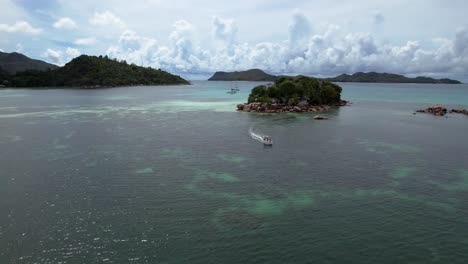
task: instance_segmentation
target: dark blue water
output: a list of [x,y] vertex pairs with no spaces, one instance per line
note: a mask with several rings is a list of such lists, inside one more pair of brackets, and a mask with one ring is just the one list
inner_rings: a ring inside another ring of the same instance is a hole
[[[331,120],[317,121],[307,114],[285,114],[269,115],[234,112],[235,105],[246,100],[248,93],[255,83],[240,83],[241,92],[235,95],[226,94],[231,84],[219,82],[197,82],[193,86],[171,87],[141,87],[93,90],[0,90],[0,256],[0,263],[465,263],[468,258],[468,144],[466,137],[468,116],[450,115],[446,118],[412,113],[417,109],[439,103],[449,106],[468,108],[468,86],[344,84],[343,98],[351,100],[354,104],[327,113]],[[266,147],[251,138],[248,132],[250,128],[273,137],[274,147]]]

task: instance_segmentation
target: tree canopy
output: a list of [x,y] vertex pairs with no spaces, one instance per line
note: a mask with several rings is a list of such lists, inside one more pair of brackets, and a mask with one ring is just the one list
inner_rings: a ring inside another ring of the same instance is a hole
[[314,78],[302,76],[296,77],[280,77],[274,84],[269,86],[263,85],[258,86],[252,89],[251,93],[249,96],[248,103],[258,102],[267,103],[271,103],[276,102],[285,104],[296,105],[302,101],[306,101],[310,104],[316,105],[323,104],[332,104],[340,102],[342,89],[341,87],[330,82],[321,80]]
[[173,75],[167,72],[146,67],[142,67],[122,61],[110,59],[106,56],[91,56],[83,55],[74,59],[64,66],[56,69],[41,72],[32,70],[18,73],[14,75],[3,76],[3,84],[7,86],[16,87],[78,87],[115,86],[150,85],[188,84],[188,82],[179,76]]

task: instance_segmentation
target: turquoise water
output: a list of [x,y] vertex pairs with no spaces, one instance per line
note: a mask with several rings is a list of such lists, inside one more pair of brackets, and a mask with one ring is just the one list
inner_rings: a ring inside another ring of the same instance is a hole
[[[196,82],[191,86],[118,88],[97,90],[0,90],[0,263],[465,263],[468,258],[468,148],[466,137],[468,116],[451,115],[447,118],[412,113],[417,109],[438,103],[453,107],[468,107],[468,86],[371,84],[344,84],[343,98],[352,101],[352,105],[328,112],[329,121],[317,121],[307,114],[281,114],[271,115],[235,112],[236,104],[246,101],[249,91],[257,83],[239,82],[241,93],[230,95],[226,93],[231,84],[220,82]],[[273,137],[275,145],[268,148],[251,139],[248,132],[250,128]]]

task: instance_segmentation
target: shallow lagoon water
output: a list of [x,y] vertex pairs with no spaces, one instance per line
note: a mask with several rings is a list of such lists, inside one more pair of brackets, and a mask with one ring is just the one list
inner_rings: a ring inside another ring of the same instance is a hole
[[[459,114],[441,118],[421,114],[413,115],[414,110],[437,103],[468,108],[468,86],[371,84],[344,84],[343,98],[351,100],[353,105],[330,111],[328,121],[317,121],[307,114],[287,114],[271,115],[235,112],[235,105],[246,100],[249,92],[257,83],[239,82],[241,92],[234,95],[225,94],[232,84],[221,82],[195,82],[192,86],[140,87],[93,90],[0,90],[0,263],[409,263],[465,263],[468,258],[468,143],[465,139],[468,126],[468,118]],[[248,132],[250,127],[273,137],[276,145],[267,148],[252,139]]]

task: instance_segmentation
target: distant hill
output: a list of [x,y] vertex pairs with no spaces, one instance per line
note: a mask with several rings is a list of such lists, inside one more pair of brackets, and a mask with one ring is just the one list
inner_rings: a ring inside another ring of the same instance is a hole
[[[420,77],[412,78],[396,74],[372,72],[367,73],[359,72],[352,75],[343,74],[333,78],[323,78],[323,80],[334,82],[357,82],[380,83],[411,83],[434,84],[460,84],[460,81],[445,78],[443,79],[436,79],[428,77]],[[276,76],[268,74],[258,69],[254,69],[250,70],[237,72],[216,72],[208,81],[264,81],[273,82],[282,76]]]
[[338,76],[333,78],[326,78],[325,80],[333,82],[358,82],[381,83],[414,83],[437,84],[460,84],[460,82],[456,80],[446,79],[435,79],[428,77],[421,77],[411,78],[396,74],[382,73],[371,72],[367,73],[359,72],[352,75],[344,74]]
[[62,67],[56,69],[43,72],[39,71],[32,71],[20,72],[14,75],[7,76],[3,83],[5,86],[16,87],[79,87],[88,88],[143,85],[160,85],[189,84],[189,82],[180,77],[161,70],[152,69],[128,64],[124,61],[119,61],[100,56],[100,57],[83,55],[74,59]]
[[207,80],[212,81],[266,81],[271,82],[276,81],[278,77],[273,75],[268,74],[263,71],[259,69],[252,69],[250,70],[237,72],[216,72],[212,77]]
[[8,53],[0,52],[0,66],[3,70],[10,74],[14,74],[18,72],[29,70],[45,71],[50,69],[50,70],[58,68],[58,66],[44,62],[44,61],[32,59],[22,54],[14,52],[12,53]]

